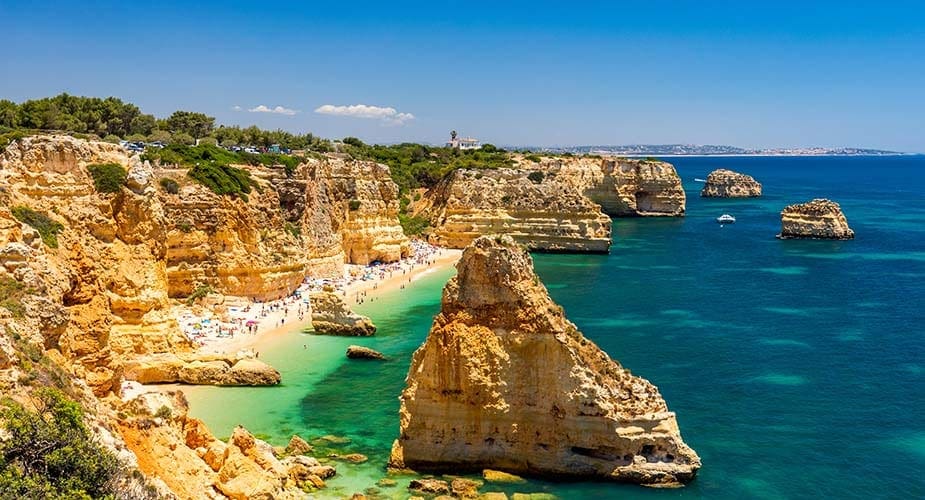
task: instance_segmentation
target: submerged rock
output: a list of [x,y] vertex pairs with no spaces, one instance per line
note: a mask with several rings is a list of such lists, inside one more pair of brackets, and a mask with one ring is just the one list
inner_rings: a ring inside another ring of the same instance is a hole
[[310,297],[312,322],[315,333],[348,336],[371,336],[376,333],[376,328],[369,318],[355,313],[351,311],[341,296],[333,292],[322,291],[311,293]]
[[740,173],[725,169],[718,169],[710,173],[704,186],[701,192],[702,197],[736,198],[743,197],[760,197],[762,193],[762,186],[753,177]]
[[676,419],[653,384],[630,373],[582,335],[550,298],[533,271],[531,256],[508,237],[481,237],[465,250],[457,267],[459,272],[444,288],[442,307],[424,344],[414,353],[406,387],[401,396],[400,437],[394,442],[390,467],[440,471],[476,470],[488,467],[515,473],[603,478],[651,485],[675,485],[692,480],[700,466],[699,456],[681,440]]
[[450,493],[450,487],[446,481],[435,479],[415,479],[410,482],[408,488],[410,491],[429,495],[442,495]]
[[815,199],[807,203],[788,205],[781,213],[782,231],[777,237],[781,239],[830,239],[845,240],[854,238],[854,231],[849,228],[847,221],[838,203],[827,199]]
[[500,471],[489,469],[485,469],[483,472],[483,477],[486,481],[494,483],[524,483],[526,480],[516,475]]
[[361,359],[384,360],[385,356],[381,353],[372,349],[362,346],[352,345],[347,347],[346,356],[351,359]]

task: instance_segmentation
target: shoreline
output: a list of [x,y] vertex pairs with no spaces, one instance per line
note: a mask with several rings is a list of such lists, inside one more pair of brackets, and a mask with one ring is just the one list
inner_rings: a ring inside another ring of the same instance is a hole
[[[209,343],[198,347],[197,352],[203,354],[232,355],[245,351],[252,351],[259,360],[259,347],[268,341],[296,330],[301,330],[311,326],[311,316],[309,308],[305,306],[305,315],[299,319],[300,299],[292,296],[281,300],[283,306],[267,312],[257,324],[255,333],[240,334],[236,337],[211,339]],[[424,263],[415,262],[410,258],[404,259],[400,265],[401,273],[394,269],[384,276],[379,278],[356,280],[337,290],[351,308],[369,301],[373,301],[384,295],[402,290],[405,285],[426,275],[456,264],[463,250],[455,249],[439,248],[433,259]],[[344,264],[344,277],[348,276],[352,268],[357,270],[368,266],[355,266]],[[247,299],[233,298],[232,301],[246,301]],[[405,259],[411,264],[404,264]],[[251,307],[258,306],[252,303]]]

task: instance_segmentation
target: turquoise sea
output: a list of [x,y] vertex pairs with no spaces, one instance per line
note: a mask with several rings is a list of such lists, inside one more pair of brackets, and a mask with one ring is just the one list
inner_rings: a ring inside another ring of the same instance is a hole
[[[503,491],[548,492],[567,498],[925,498],[925,182],[925,157],[783,158],[673,158],[688,193],[688,215],[677,219],[615,219],[614,242],[610,255],[535,255],[536,268],[550,292],[584,333],[629,369],[655,383],[678,418],[684,438],[701,456],[704,464],[697,479],[685,489],[659,490],[600,482],[555,483],[535,480]],[[342,497],[369,487],[386,474],[383,468],[398,427],[398,399],[412,352],[421,344],[439,307],[440,291],[452,270],[428,274],[408,288],[359,307],[379,325],[379,335],[368,339],[317,337],[294,332],[261,349],[261,357],[281,369],[284,384],[273,388],[188,388],[192,415],[201,417],[223,438],[238,423],[276,444],[284,444],[293,432],[309,439],[329,434],[350,438],[350,443],[318,447],[319,452],[360,452],[371,457],[365,465],[339,465],[338,475],[318,497]],[[785,205],[825,196],[840,202],[857,237],[853,242],[778,241],[779,212]],[[700,179],[717,167],[753,174],[764,186],[765,197],[751,200],[712,200],[699,198]],[[391,358],[386,363],[347,361],[343,350],[353,342],[381,350]],[[379,490],[386,497],[407,498],[402,484]],[[723,213],[735,214],[739,222],[721,228],[713,219]]]

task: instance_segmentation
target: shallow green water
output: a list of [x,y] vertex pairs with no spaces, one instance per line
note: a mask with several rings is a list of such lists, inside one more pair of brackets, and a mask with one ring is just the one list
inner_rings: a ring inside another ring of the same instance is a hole
[[[678,418],[685,439],[702,457],[704,466],[694,483],[681,490],[655,490],[596,482],[560,483],[532,481],[516,491],[547,491],[569,498],[925,498],[925,358],[925,177],[924,158],[673,158],[688,191],[688,216],[682,219],[619,219],[614,222],[614,246],[610,255],[535,255],[536,268],[551,294],[584,333],[631,370],[656,384]],[[285,384],[275,388],[189,388],[193,414],[203,418],[221,437],[239,423],[281,445],[295,432],[309,438],[330,434],[350,437],[351,442],[336,450],[366,453],[372,460],[360,466],[341,465],[323,496],[337,497],[365,489],[381,477],[392,440],[396,437],[398,400],[412,351],[422,342],[439,307],[440,290],[452,271],[427,275],[407,289],[359,308],[379,325],[379,335],[369,339],[306,336],[295,332],[263,348],[260,356],[281,369]],[[850,242],[778,241],[779,211],[786,204],[826,195],[841,203],[858,238]],[[765,184],[765,197],[757,200],[701,200],[695,179],[715,168],[732,168],[752,174]],[[391,357],[386,363],[348,361],[343,353],[350,343],[368,345]],[[713,219],[725,211],[738,217],[737,224],[720,228]],[[401,486],[383,492],[406,499]]]

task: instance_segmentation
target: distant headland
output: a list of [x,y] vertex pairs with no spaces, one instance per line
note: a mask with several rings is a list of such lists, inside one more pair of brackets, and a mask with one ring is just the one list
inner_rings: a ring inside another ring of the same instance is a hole
[[626,156],[781,156],[886,156],[918,154],[866,148],[846,147],[831,148],[827,147],[801,147],[752,149],[723,145],[666,144],[662,145],[632,144],[634,145],[595,145],[579,146],[515,148],[541,152],[583,154],[596,154]]

